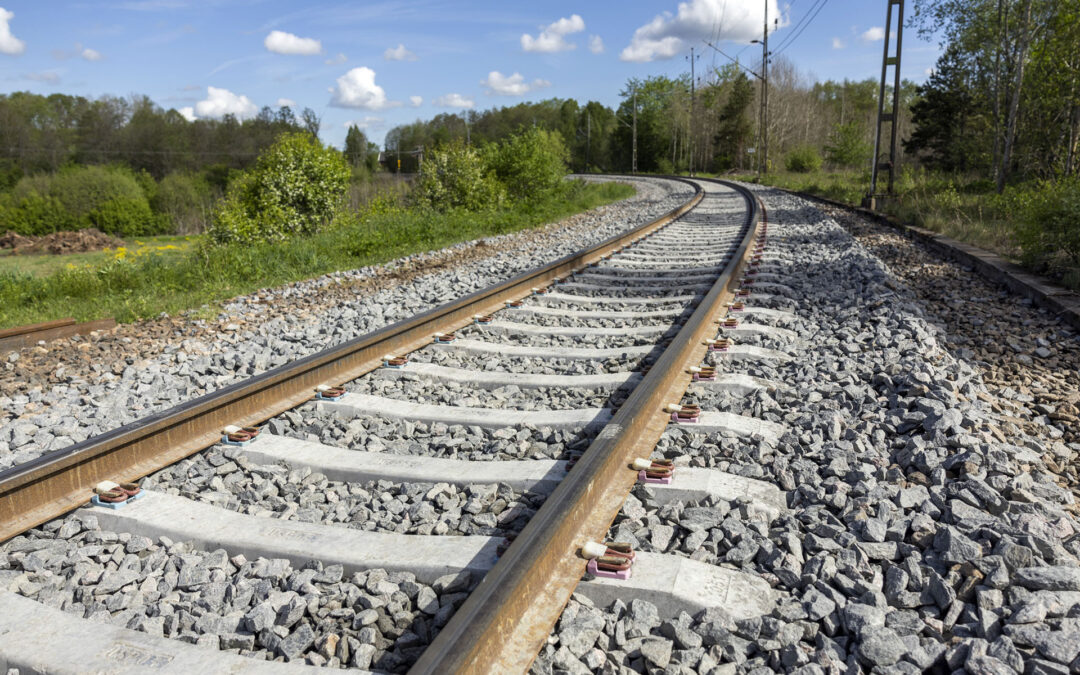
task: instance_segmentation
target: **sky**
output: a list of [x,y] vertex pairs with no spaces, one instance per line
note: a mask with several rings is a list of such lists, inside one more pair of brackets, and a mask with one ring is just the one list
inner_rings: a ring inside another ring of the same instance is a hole
[[[716,48],[752,67],[759,61],[763,16],[768,4],[771,54],[789,58],[808,79],[876,79],[880,76],[886,0],[614,0],[524,2],[500,1],[399,0],[336,2],[265,0],[116,0],[112,2],[66,2],[58,0],[0,0],[0,91],[95,96],[145,94],[164,108],[174,108],[189,118],[253,117],[262,106],[312,108],[322,119],[322,140],[341,147],[349,125],[356,125],[380,145],[390,127],[443,113],[479,110],[554,97],[599,101],[614,108],[628,78],[688,73],[690,48],[698,55],[696,75],[729,62]],[[939,55],[940,47],[909,30],[904,32],[903,77],[922,83]]]

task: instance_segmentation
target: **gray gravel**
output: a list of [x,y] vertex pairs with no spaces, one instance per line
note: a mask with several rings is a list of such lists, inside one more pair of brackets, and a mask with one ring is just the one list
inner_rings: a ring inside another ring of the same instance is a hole
[[1012,426],[1007,437],[999,429],[1009,422],[973,364],[945,349],[946,337],[914,295],[836,223],[802,201],[771,190],[760,190],[770,213],[770,248],[785,250],[784,282],[796,291],[798,322],[789,326],[802,340],[790,364],[716,361],[723,370],[759,375],[791,388],[743,397],[704,392],[697,397],[705,409],[729,410],[787,424],[790,430],[775,444],[731,436],[668,432],[656,451],[690,465],[707,466],[771,482],[788,491],[791,512],[769,523],[751,518],[738,504],[678,503],[658,506],[638,487],[614,525],[611,536],[636,542],[640,548],[696,558],[758,575],[789,595],[770,616],[737,622],[716,611],[661,622],[647,603],[596,609],[580,597],[569,605],[532,672],[844,672],[1066,673],[1080,671],[1080,529],[1072,486],[1063,480],[1061,467],[1074,463],[1080,445],[1065,442],[1060,420],[1033,418],[1039,437]]
[[411,573],[391,573],[377,569],[345,576],[341,566],[313,563],[295,570],[287,559],[259,559],[251,561],[222,549],[207,552],[163,537],[158,540],[101,530],[93,513],[81,511],[0,545],[0,589],[8,589],[79,617],[266,660],[306,662],[310,664],[404,672],[464,600],[472,583],[467,573],[442,577],[430,586],[417,582]]
[[285,464],[260,465],[248,460],[241,447],[217,446],[151,475],[142,482],[143,488],[181,496],[244,514],[304,522],[341,525],[360,530],[401,534],[506,536],[520,531],[544,499],[543,495],[519,492],[505,485],[472,484],[461,487],[445,483],[399,483],[383,480],[360,483],[348,483],[328,480],[326,476],[309,468],[293,468]]
[[344,420],[337,414],[319,411],[313,403],[288,412],[269,422],[268,428],[277,434],[339,447],[404,455],[414,455],[483,461],[514,459],[567,459],[571,451],[583,451],[592,439],[595,431],[574,431],[526,426],[519,428],[484,429],[480,427],[394,420],[365,416]]
[[[162,343],[159,355],[126,362],[88,364],[85,371],[67,376],[61,384],[12,393],[0,391],[0,469],[34,459],[42,453],[58,449],[344,341],[509,278],[653,219],[687,200],[692,192],[685,184],[659,179],[628,179],[638,188],[638,196],[572,219],[572,224],[484,239],[493,255],[327,307],[315,306],[326,291],[371,280],[387,269],[438,257],[447,251],[411,256],[381,266],[337,273],[237,298],[225,306],[223,331],[213,341],[193,339]],[[468,241],[447,250],[469,249],[475,243]],[[15,367],[5,353],[0,368]]]

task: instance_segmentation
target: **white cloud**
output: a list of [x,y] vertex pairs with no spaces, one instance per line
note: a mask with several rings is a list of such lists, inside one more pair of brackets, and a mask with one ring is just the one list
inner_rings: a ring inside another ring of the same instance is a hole
[[319,40],[311,38],[303,38],[296,35],[278,30],[274,30],[268,34],[264,41],[264,45],[267,50],[278,54],[295,55],[314,55],[322,53],[322,46]]
[[211,86],[207,88],[208,95],[207,99],[197,102],[194,107],[194,113],[199,118],[221,118],[228,114],[233,115],[240,119],[254,116],[257,112],[257,107],[245,96],[235,94],[228,90]]
[[418,56],[407,48],[403,44],[399,43],[397,47],[386,49],[383,54],[385,60],[390,61],[416,61]]
[[591,35],[589,41],[589,50],[594,54],[599,54],[604,52],[605,48],[602,38],[598,35]]
[[883,40],[885,36],[885,32],[884,28],[875,26],[870,28],[861,34],[860,37],[864,42],[870,42]]
[[520,73],[516,72],[509,76],[504,75],[498,71],[491,71],[486,79],[480,83],[488,87],[487,94],[519,96],[539,88],[550,86],[550,82],[540,79],[534,80],[530,83],[525,82],[523,77]]
[[0,53],[11,55],[18,55],[23,53],[25,49],[25,42],[17,38],[12,34],[9,23],[16,15],[0,6]]
[[339,65],[344,63],[348,60],[345,54],[339,52],[336,56],[326,60],[324,63],[328,65]]
[[840,38],[834,37],[832,39],[832,49],[843,49],[845,46],[844,42]]
[[[643,62],[672,58],[688,50],[691,45],[702,40],[730,40],[745,42],[761,38],[765,8],[761,0],[690,0],[679,3],[677,13],[665,12],[655,16],[652,20],[635,31],[629,45],[622,50],[619,58],[624,61]],[[781,17],[777,0],[768,0],[768,17]],[[782,17],[781,26],[785,23]]]
[[293,108],[297,106],[296,101],[288,98],[279,98],[276,103],[277,107],[288,107]]
[[409,97],[411,107],[418,107],[422,105],[423,101],[423,97],[418,95],[414,95]]
[[82,50],[80,55],[84,60],[91,61],[98,61],[103,58],[100,52],[96,50],[90,48],[86,48]]
[[568,42],[563,38],[567,35],[585,30],[585,23],[581,16],[575,14],[568,18],[562,18],[542,28],[541,32],[535,38],[528,34],[523,34],[520,39],[523,50],[530,52],[557,52],[575,49],[576,45]]
[[372,69],[365,67],[358,67],[352,69],[336,80],[338,86],[330,89],[332,96],[331,105],[338,107],[361,108],[372,110],[378,110],[399,105],[399,102],[389,101],[382,87],[375,84],[375,73]]
[[377,128],[384,126],[385,122],[383,118],[375,116],[366,116],[361,119],[348,121],[342,125],[347,129],[354,126],[361,130],[365,130]]
[[192,122],[197,119],[193,107],[189,106],[181,107],[178,111],[187,121]]
[[475,102],[470,98],[461,95],[456,93],[450,93],[435,99],[433,103],[437,106],[442,107],[471,108],[475,106]]

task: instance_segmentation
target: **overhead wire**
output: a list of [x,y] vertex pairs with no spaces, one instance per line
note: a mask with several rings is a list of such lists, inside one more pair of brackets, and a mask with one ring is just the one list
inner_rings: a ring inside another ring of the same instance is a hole
[[778,55],[792,45],[811,23],[826,5],[829,0],[819,0],[816,10],[812,6],[801,22],[801,27],[797,27],[776,49],[772,55]]

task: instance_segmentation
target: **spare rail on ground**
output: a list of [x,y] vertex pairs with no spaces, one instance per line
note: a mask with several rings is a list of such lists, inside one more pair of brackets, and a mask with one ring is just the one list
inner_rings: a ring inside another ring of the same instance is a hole
[[98,330],[107,330],[116,326],[116,321],[110,318],[80,323],[76,323],[75,318],[66,318],[52,321],[0,330],[0,351],[18,349],[32,345],[42,340],[46,341],[79,335],[83,335]]
[[696,184],[678,178],[696,188],[693,198],[656,220],[534,270],[397,323],[108,432],[0,472],[0,543],[89,501],[92,487],[101,479],[135,480],[219,442],[221,429],[228,425],[246,426],[260,423],[312,399],[315,387],[323,384],[340,385],[379,367],[384,354],[406,353],[429,343],[434,332],[449,332],[470,324],[474,314],[488,314],[502,307],[505,301],[527,296],[532,287],[546,285],[684,214],[700,202],[704,194]]

